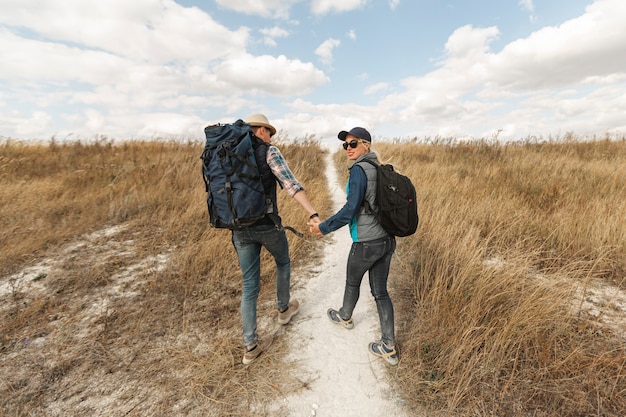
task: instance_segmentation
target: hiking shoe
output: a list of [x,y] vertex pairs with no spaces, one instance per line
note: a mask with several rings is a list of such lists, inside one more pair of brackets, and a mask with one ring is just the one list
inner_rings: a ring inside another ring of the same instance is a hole
[[384,342],[380,341],[381,342],[375,342],[369,343],[368,349],[370,353],[375,356],[380,357],[386,360],[389,364],[393,366],[397,365],[399,361],[397,352],[395,347],[388,347]]
[[351,329],[355,326],[354,325],[352,317],[347,320],[342,319],[337,310],[331,308],[327,312],[328,318],[329,316],[330,321],[347,329]]
[[245,366],[251,363],[255,360],[271,345],[273,340],[270,336],[264,339],[257,341],[257,343],[249,347],[244,347],[244,353],[242,362]]
[[299,312],[299,303],[296,299],[289,302],[288,307],[285,311],[281,312],[279,310],[278,319],[278,323],[282,325],[286,325],[290,322],[291,318]]

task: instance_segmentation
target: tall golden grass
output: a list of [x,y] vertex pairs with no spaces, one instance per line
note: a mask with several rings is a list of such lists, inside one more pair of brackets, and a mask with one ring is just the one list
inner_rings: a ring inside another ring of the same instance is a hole
[[[376,144],[379,155],[413,179],[417,188],[421,218],[417,235],[400,240],[393,283],[399,311],[397,322],[402,361],[396,374],[406,395],[416,404],[463,415],[606,416],[626,415],[626,347],[623,330],[597,326],[597,319],[576,311],[575,286],[590,286],[597,279],[624,288],[626,261],[626,140],[575,141],[575,140],[502,144],[494,142]],[[599,311],[615,308],[624,310],[625,306],[599,305]]]
[[[279,359],[287,347],[280,338],[270,353],[251,367],[241,367],[240,278],[228,231],[209,228],[199,164],[201,147],[198,143],[101,141],[96,143],[0,144],[0,284],[36,262],[56,257],[61,263],[35,280],[46,290],[30,293],[17,286],[2,299],[0,326],[0,415],[88,414],[93,415],[271,415],[259,405],[285,388],[280,383],[286,376]],[[599,319],[578,311],[576,286],[593,286],[596,279],[623,288],[626,265],[626,140],[584,142],[575,140],[502,144],[483,141],[468,143],[374,143],[382,158],[409,175],[417,186],[421,219],[417,235],[400,239],[391,279],[401,360],[394,378],[410,407],[442,415],[626,416],[625,345],[622,332],[599,324]],[[323,217],[331,214],[322,149],[316,142],[283,143],[279,146]],[[110,296],[105,290],[117,283],[116,274],[157,253],[170,256],[165,269],[146,268],[120,289],[138,293],[134,297]],[[272,262],[264,251],[259,318],[275,315]],[[279,191],[283,223],[305,230],[307,217],[298,204]],[[319,245],[314,237],[298,239],[289,233],[294,265],[306,262]],[[116,236],[98,238],[96,245],[70,249],[86,235],[116,225],[124,226]],[[107,308],[91,322],[85,317],[105,299]],[[346,168],[345,151],[333,155],[340,166]],[[601,304],[599,310],[621,307]]]
[[[0,147],[0,284],[41,259],[61,259],[53,271],[35,277],[47,290],[30,293],[17,285],[10,296],[3,297],[0,324],[0,365],[2,372],[0,387],[0,415],[43,415],[59,409],[66,415],[163,415],[200,413],[204,415],[246,415],[255,398],[264,398],[276,390],[270,379],[280,368],[271,354],[257,367],[246,369],[241,366],[242,345],[239,312],[241,277],[228,231],[209,228],[200,163],[202,144],[167,142],[109,142],[30,145],[7,140]],[[324,153],[316,142],[283,143],[279,146],[319,212],[327,214],[330,203],[324,169]],[[139,295],[131,298],[110,295],[105,288],[116,283],[115,274],[152,255],[169,255],[166,269],[143,268],[136,271],[137,277],[123,287],[127,292],[139,285]],[[275,315],[274,264],[264,250],[259,317]],[[305,232],[308,215],[286,192],[279,191],[279,207],[284,223]],[[293,265],[301,264],[318,245],[313,237],[298,238],[288,232]],[[85,235],[117,225],[125,226],[117,236],[97,239],[102,247],[81,246],[79,251],[66,249]],[[86,317],[94,307],[106,301],[106,310],[91,323]],[[37,350],[25,341],[40,339]],[[105,403],[104,409],[93,403],[98,398]],[[111,254],[106,247],[118,248]]]

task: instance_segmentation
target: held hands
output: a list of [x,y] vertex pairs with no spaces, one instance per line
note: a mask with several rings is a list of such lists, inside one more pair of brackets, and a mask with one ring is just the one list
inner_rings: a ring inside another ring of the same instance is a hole
[[321,222],[320,218],[316,216],[310,219],[307,224],[309,227],[309,232],[318,236],[319,237],[323,236],[322,235],[321,231],[319,229],[319,225]]

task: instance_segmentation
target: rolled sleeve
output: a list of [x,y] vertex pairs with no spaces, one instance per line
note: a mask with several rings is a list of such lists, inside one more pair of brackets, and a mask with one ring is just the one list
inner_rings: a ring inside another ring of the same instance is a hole
[[278,148],[274,146],[269,146],[267,154],[267,162],[272,172],[281,185],[288,193],[292,197],[298,192],[305,189],[296,178],[290,169],[285,159]]

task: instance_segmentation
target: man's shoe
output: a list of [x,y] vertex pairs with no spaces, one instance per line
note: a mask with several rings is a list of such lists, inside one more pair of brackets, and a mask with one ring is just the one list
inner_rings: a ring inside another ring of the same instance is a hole
[[347,329],[351,329],[355,326],[354,325],[352,317],[347,320],[342,319],[337,310],[331,308],[327,312],[328,318],[329,316],[330,321]]
[[256,344],[249,346],[244,347],[244,353],[242,362],[244,365],[248,365],[258,358],[272,343],[273,339],[272,337],[268,337],[262,340],[258,340]]
[[369,343],[368,349],[370,353],[375,356],[380,357],[386,360],[390,365],[394,366],[398,364],[399,360],[397,352],[395,347],[388,347],[384,342],[380,341],[381,342],[375,342]]
[[278,323],[282,325],[286,325],[290,322],[291,318],[299,312],[299,304],[298,300],[293,300],[289,302],[288,307],[285,311],[281,312],[279,310],[278,319]]

